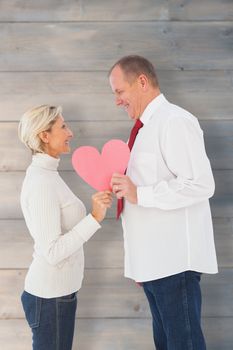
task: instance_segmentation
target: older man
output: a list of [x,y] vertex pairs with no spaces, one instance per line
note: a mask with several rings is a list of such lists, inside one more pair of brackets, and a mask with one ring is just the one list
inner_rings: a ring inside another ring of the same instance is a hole
[[209,161],[206,155],[202,131],[196,118],[187,111],[169,102],[160,91],[154,67],[147,59],[139,56],[127,56],[119,60],[111,69],[109,74],[110,84],[115,97],[116,105],[124,107],[129,117],[135,122],[129,140],[131,155],[126,175],[114,174],[112,178],[112,188],[118,199],[118,216],[121,216],[124,234],[125,260],[125,276],[134,280],[142,285],[150,306],[153,320],[154,341],[157,350],[205,350],[206,346],[200,323],[201,315],[201,300],[200,279],[202,273],[217,273],[217,266],[210,208],[208,199],[214,194],[214,181]]

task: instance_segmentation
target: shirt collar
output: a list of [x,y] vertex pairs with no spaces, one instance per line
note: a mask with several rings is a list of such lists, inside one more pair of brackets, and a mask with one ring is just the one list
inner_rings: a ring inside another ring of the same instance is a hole
[[160,94],[149,103],[145,109],[141,117],[140,118],[141,122],[145,125],[148,123],[155,111],[156,110],[157,110],[160,105],[166,101],[167,101],[163,94]]
[[55,158],[45,153],[38,153],[32,156],[32,166],[34,166],[50,170],[57,171],[57,170],[60,160],[59,158]]

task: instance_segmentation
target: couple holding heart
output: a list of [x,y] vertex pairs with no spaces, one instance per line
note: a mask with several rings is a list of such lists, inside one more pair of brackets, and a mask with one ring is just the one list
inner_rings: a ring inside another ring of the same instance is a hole
[[26,277],[22,301],[26,318],[33,334],[33,350],[51,349],[71,350],[72,346],[77,302],[77,293],[82,283],[84,265],[83,246],[99,228],[107,210],[112,204],[112,192],[117,195],[118,203],[117,217],[121,217],[124,236],[125,262],[125,276],[132,279],[141,285],[149,303],[153,321],[153,333],[156,350],[205,350],[206,346],[201,326],[201,295],[200,282],[202,273],[217,273],[217,266],[209,201],[214,192],[214,182],[210,164],[205,151],[203,133],[196,118],[189,112],[169,102],[160,91],[155,69],[151,62],[142,56],[125,56],[115,63],[109,73],[109,81],[115,97],[116,105],[124,107],[128,115],[135,123],[127,145],[119,140],[112,140],[105,144],[101,156],[96,149],[86,146],[78,149],[73,153],[72,162],[77,173],[90,185],[99,191],[92,198],[92,212],[87,215],[85,206],[71,191],[58,174],[57,170],[60,154],[70,152],[69,141],[73,133],[64,122],[60,107],[40,106],[24,114],[19,124],[19,137],[32,150],[33,160],[26,173],[21,192],[21,206],[27,226],[35,242],[33,260]]

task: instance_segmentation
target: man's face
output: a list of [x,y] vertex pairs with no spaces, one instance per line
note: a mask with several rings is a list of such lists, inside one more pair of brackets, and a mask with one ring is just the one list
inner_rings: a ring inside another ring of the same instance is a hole
[[134,120],[138,119],[141,115],[143,111],[142,110],[142,100],[143,96],[140,84],[137,78],[132,84],[128,82],[123,72],[119,66],[116,66],[112,71],[109,78],[112,90],[115,95],[115,99],[116,105],[124,107],[130,118]]

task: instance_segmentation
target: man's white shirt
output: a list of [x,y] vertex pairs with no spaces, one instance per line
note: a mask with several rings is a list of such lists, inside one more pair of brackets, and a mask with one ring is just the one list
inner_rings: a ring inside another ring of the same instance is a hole
[[211,214],[208,199],[214,194],[214,181],[210,164],[205,151],[203,133],[196,118],[185,110],[168,102],[162,93],[152,101],[146,108],[140,119],[144,125],[139,131],[134,144],[126,173],[137,187],[138,204],[131,204],[126,199],[122,216],[122,222],[124,234],[125,260],[125,276],[140,282],[166,277],[187,270],[192,270],[200,272],[217,273],[217,265]]

